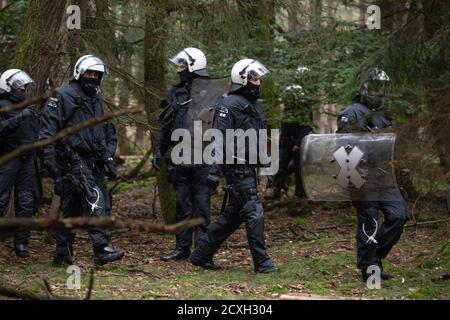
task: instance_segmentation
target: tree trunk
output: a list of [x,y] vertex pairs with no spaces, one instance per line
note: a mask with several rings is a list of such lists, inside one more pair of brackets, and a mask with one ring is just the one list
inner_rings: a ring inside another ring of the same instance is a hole
[[54,65],[58,58],[61,50],[63,30],[62,28],[63,22],[67,16],[65,12],[66,6],[66,1],[40,0],[30,0],[24,25],[17,42],[17,46],[13,66],[22,69],[29,73],[35,81],[37,85],[37,94],[44,94],[47,79],[51,77],[51,69],[55,70],[59,69]]
[[[165,5],[165,1],[161,0],[154,0],[145,2],[149,4],[145,7],[145,25],[144,48],[144,85],[146,90],[144,94],[145,107],[148,119],[148,122],[151,127],[157,127],[157,117],[159,110],[160,102],[166,91],[164,66],[166,59],[164,51],[168,35]],[[175,221],[175,195],[172,186],[168,184],[166,177],[165,166],[165,161],[162,161],[162,166],[161,171],[157,176],[161,213],[166,223],[171,223]],[[152,130],[150,131],[152,147],[157,146],[159,133]],[[157,93],[159,97],[149,93],[149,90]]]
[[75,30],[70,30],[68,36],[67,51],[70,57],[70,66],[74,66],[78,58],[83,54],[80,53],[84,52],[84,46],[81,37],[84,28],[85,28],[87,13],[87,0],[76,0],[71,3],[80,7],[81,19],[81,30],[73,29]]
[[311,27],[314,28],[319,28],[321,24],[322,6],[322,1],[320,0],[310,0],[311,16]]
[[[435,66],[430,66],[439,73],[426,82],[428,105],[430,113],[433,117],[429,130],[433,138],[432,141],[433,146],[437,153],[441,164],[446,172],[450,172],[450,101],[450,78],[448,70],[450,70],[450,51],[449,46],[442,45],[440,50],[437,54]],[[450,3],[443,1],[431,0],[429,1],[417,1],[419,9],[423,9],[423,16],[425,17],[423,21],[419,20],[419,23],[423,24],[426,39],[429,40],[436,36],[438,32],[444,33],[448,44],[450,33],[443,26],[448,25],[448,19],[450,19]]]

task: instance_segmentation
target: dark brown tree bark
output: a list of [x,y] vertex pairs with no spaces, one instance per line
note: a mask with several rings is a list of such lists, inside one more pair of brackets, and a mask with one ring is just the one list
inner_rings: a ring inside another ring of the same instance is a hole
[[28,72],[33,78],[37,84],[37,94],[42,94],[45,90],[45,86],[48,78],[52,78],[50,72],[55,61],[57,61],[62,47],[62,38],[64,30],[63,23],[67,17],[65,12],[66,6],[66,1],[38,0],[30,0],[27,15],[24,25],[17,42],[17,46],[13,65]]
[[[160,0],[146,1],[147,5],[144,7],[145,13],[144,59],[144,85],[146,89],[144,96],[145,104],[145,109],[147,113],[148,121],[151,127],[158,127],[157,120],[161,100],[166,93],[164,64],[167,59],[164,52],[166,42],[168,38],[166,1]],[[175,195],[172,186],[167,182],[165,168],[165,161],[162,161],[162,166],[161,171],[157,176],[160,204],[162,215],[166,223],[173,223],[175,220]],[[151,142],[153,147],[158,144],[158,132],[151,130]],[[157,94],[155,95],[149,94],[148,89]]]

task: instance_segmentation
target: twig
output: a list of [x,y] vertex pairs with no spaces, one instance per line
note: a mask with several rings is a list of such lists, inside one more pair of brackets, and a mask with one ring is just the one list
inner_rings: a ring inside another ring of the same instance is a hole
[[410,224],[406,224],[405,227],[412,227],[420,225],[432,224],[434,223],[450,221],[450,218],[445,218],[447,219],[430,220],[432,221],[417,222]]
[[89,284],[88,290],[86,296],[84,300],[90,300],[91,298],[91,294],[93,289],[94,281],[94,270],[92,269],[90,269],[90,273]]
[[151,211],[152,217],[156,217],[156,213],[155,215],[156,209],[156,203],[159,190],[158,185],[159,184],[155,183],[153,185],[153,191],[152,206],[152,213]]
[[7,9],[12,5],[12,1],[11,3],[6,4],[4,7],[0,8],[0,12],[6,11],[6,9]]
[[88,218],[80,217],[78,218],[57,219],[47,218],[6,218],[0,219],[0,234],[14,232],[18,230],[69,230],[80,229],[78,230],[103,228],[112,229],[129,229],[133,231],[176,234],[182,231],[204,223],[204,219],[198,218],[187,220],[171,225],[166,225],[158,223],[152,223],[147,221],[128,219],[124,220],[111,217],[96,217]]
[[133,108],[131,109],[123,110],[110,113],[104,115],[99,117],[95,117],[79,123],[75,126],[66,128],[58,132],[54,135],[49,138],[41,140],[35,142],[30,144],[24,145],[20,147],[0,158],[0,166],[16,158],[35,150],[51,144],[63,138],[74,134],[86,128],[94,126],[107,121],[113,118],[126,114],[143,112],[143,108]]
[[0,109],[0,115],[6,113],[8,113],[20,110],[30,105],[35,105],[33,104],[39,103],[39,104],[47,101],[47,99],[54,95],[56,91],[51,92],[51,93],[37,97],[32,97],[34,98],[27,99],[19,103],[8,106]]
[[53,299],[53,294],[49,283],[48,282],[45,278],[43,278],[44,288],[46,290],[47,298],[49,299]]
[[[19,299],[26,300],[48,300],[47,296],[37,294],[23,290],[16,290],[16,289],[0,285],[0,296],[2,296]],[[52,296],[53,299],[60,300],[74,300],[73,298],[62,296]]]
[[331,226],[326,226],[317,228],[316,230],[320,231],[330,229],[336,229],[339,227],[336,225],[329,225]]
[[414,203],[411,210],[411,214],[412,220],[413,220],[415,224],[416,223],[415,214],[415,209],[417,204],[419,200],[420,199],[424,197],[425,195],[425,194],[423,195],[419,195],[414,202]]

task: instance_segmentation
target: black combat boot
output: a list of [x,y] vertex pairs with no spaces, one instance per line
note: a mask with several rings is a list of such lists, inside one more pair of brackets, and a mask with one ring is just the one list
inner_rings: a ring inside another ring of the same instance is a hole
[[[383,270],[381,260],[378,261],[378,266],[380,269],[380,279],[383,280],[388,280],[392,278],[392,276]],[[362,279],[363,282],[367,282],[368,278],[374,273],[367,273],[367,269],[368,267],[361,269]]]
[[204,269],[216,271],[221,269],[221,267],[215,264],[212,258],[204,261],[198,261],[192,258],[192,255],[186,260],[190,263],[195,266],[196,266],[200,267]]
[[272,265],[273,266],[270,266],[259,268],[254,271],[257,273],[270,273],[277,272],[279,270],[276,266]]
[[380,268],[381,273],[380,274],[382,280],[388,280],[392,278],[392,276],[388,273],[384,271],[381,259],[378,260],[378,265]]
[[115,249],[108,245],[108,246],[105,247],[101,249],[94,249],[94,264],[97,266],[101,266],[107,263],[117,261],[123,258],[124,254],[124,253],[120,251]]
[[28,245],[26,244],[20,244],[14,243],[14,251],[17,257],[21,258],[25,258],[29,257]]
[[161,257],[161,260],[167,262],[167,261],[178,260],[184,260],[188,258],[190,254],[189,250],[183,250],[178,248],[166,255]]
[[54,253],[53,260],[53,266],[60,267],[58,266],[68,265],[72,265],[73,263],[73,250],[72,245],[68,245],[66,248],[57,247]]

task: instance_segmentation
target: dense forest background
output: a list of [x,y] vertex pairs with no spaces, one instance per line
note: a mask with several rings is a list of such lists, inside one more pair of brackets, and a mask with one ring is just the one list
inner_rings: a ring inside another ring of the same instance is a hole
[[[270,126],[277,129],[284,120],[309,121],[303,112],[288,114],[281,112],[285,105],[312,107],[316,134],[335,132],[337,113],[351,103],[366,71],[373,67],[383,68],[390,77],[389,97],[386,108],[395,121],[397,137],[395,164],[397,179],[408,195],[408,204],[412,214],[420,212],[420,203],[425,199],[443,209],[450,175],[450,1],[438,0],[210,0],[183,1],[179,0],[13,0],[0,0],[0,72],[15,67],[28,71],[37,82],[39,94],[48,93],[69,80],[76,60],[84,54],[96,54],[107,63],[111,73],[103,83],[103,97],[106,110],[113,111],[139,106],[145,109],[144,113],[118,117],[114,120],[119,140],[117,159],[135,159],[134,166],[120,168],[124,178],[115,192],[128,190],[126,183],[138,176],[156,179],[152,192],[152,201],[145,200],[145,205],[169,222],[173,216],[175,203],[172,187],[167,183],[163,172],[157,174],[150,169],[149,160],[159,132],[157,122],[161,102],[171,85],[177,82],[177,74],[167,59],[184,47],[196,47],[207,53],[209,73],[216,77],[228,77],[233,63],[245,57],[256,58],[269,68],[271,75],[263,85],[262,99]],[[270,212],[289,210],[315,212],[315,207],[288,202],[283,205],[269,203],[265,208]],[[370,29],[367,24],[369,5],[379,5],[381,16],[381,29]],[[67,9],[71,5],[77,5],[80,10],[80,30],[67,28],[75,12]],[[128,208],[127,199],[119,196],[117,201],[119,209]],[[429,241],[416,232],[418,246]],[[300,228],[317,221],[292,222]],[[449,241],[435,245],[444,248],[448,256]],[[449,286],[438,284],[440,295]],[[134,186],[149,186],[136,180]],[[139,195],[141,200],[150,197],[147,193]],[[409,251],[405,250],[401,252],[407,257]],[[158,194],[159,204],[154,204]]]
[[[83,54],[94,53],[102,57],[112,70],[112,76],[107,79],[103,95],[108,108],[113,110],[132,105],[145,105],[146,115],[122,117],[116,121],[119,137],[119,155],[145,154],[151,147],[158,133],[156,122],[160,102],[171,84],[176,83],[176,74],[167,59],[183,47],[194,46],[206,51],[210,73],[218,77],[228,76],[232,64],[242,57],[253,57],[262,61],[272,72],[271,78],[264,86],[263,98],[271,127],[278,127],[284,113],[280,112],[282,104],[298,105],[306,102],[314,109],[316,132],[332,132],[335,113],[351,103],[365,70],[375,66],[384,68],[391,78],[390,97],[387,107],[398,125],[398,174],[400,181],[412,196],[444,187],[450,167],[449,84],[449,20],[450,4],[446,1],[400,0],[355,1],[319,0],[300,1],[286,0],[217,1],[213,0],[191,1],[109,1],[105,0],[49,1],[2,1],[0,8],[0,69],[20,67],[30,72],[37,81],[41,92],[58,86],[69,78],[74,61]],[[381,11],[381,29],[368,29],[367,24],[367,6],[377,4]],[[78,5],[81,10],[81,29],[68,30],[67,21],[73,12],[65,12],[69,4]],[[291,85],[302,85],[305,95],[295,89],[285,90]],[[291,116],[307,121],[306,117],[300,114]]]

